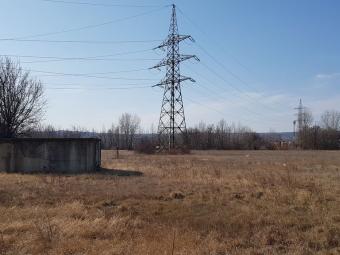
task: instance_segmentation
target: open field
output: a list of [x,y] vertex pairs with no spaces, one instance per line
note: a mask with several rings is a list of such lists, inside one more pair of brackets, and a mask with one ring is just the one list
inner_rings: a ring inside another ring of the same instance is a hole
[[18,255],[23,254],[144,254],[211,254],[215,255],[238,254],[340,254],[340,152],[314,151],[244,151],[198,152],[183,156],[140,155],[124,152],[119,160],[112,151],[103,151],[103,167],[107,169],[119,169],[124,171],[108,170],[98,174],[69,176],[0,174],[0,254]]

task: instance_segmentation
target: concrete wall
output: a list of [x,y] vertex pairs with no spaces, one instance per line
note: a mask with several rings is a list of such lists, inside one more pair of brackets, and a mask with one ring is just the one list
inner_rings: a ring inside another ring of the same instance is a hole
[[78,173],[94,171],[100,167],[100,155],[101,151],[99,139],[91,138],[82,138],[78,139],[72,138],[19,138],[15,139],[0,139],[0,171],[13,172],[22,172],[26,173],[37,172],[64,173]]

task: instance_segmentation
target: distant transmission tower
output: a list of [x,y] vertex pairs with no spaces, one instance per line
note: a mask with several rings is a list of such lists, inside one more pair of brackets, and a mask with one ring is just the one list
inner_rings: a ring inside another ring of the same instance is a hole
[[297,116],[297,130],[299,133],[303,129],[304,115],[304,107],[302,103],[302,101],[300,98],[299,105],[297,108],[294,108],[298,111]]
[[186,135],[186,124],[184,112],[184,108],[181,89],[181,82],[188,80],[195,82],[192,78],[180,75],[180,62],[193,58],[199,61],[199,59],[194,55],[182,55],[179,51],[179,43],[184,40],[188,39],[194,42],[194,39],[189,35],[179,35],[178,30],[176,14],[176,6],[172,4],[172,13],[171,22],[168,35],[165,41],[155,49],[167,50],[167,55],[163,60],[151,69],[157,68],[166,67],[166,77],[160,82],[152,87],[159,86],[164,88],[163,98],[161,108],[158,130],[160,145],[160,149],[163,150],[167,149],[170,150],[182,147],[185,145]]
[[[300,98],[299,105],[295,110],[297,110],[297,120],[294,120],[294,138],[297,146],[301,146],[301,136],[303,132],[304,127],[305,109],[305,108],[302,103],[302,101]],[[297,132],[295,130],[295,125],[297,122]],[[297,133],[297,135],[295,134]]]

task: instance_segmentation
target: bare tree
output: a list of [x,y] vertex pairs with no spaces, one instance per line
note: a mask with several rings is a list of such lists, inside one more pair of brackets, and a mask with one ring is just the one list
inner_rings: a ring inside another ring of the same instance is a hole
[[135,136],[138,131],[140,127],[140,118],[136,115],[132,115],[128,113],[123,113],[125,114],[122,114],[119,120],[120,131],[123,137],[123,142],[127,149],[131,150],[133,147],[133,143]]
[[227,131],[229,127],[228,128],[227,122],[223,119],[222,119],[217,123],[216,127],[216,131],[218,143],[219,143],[218,148],[220,149],[224,149],[226,145],[227,139]]
[[301,128],[307,128],[312,126],[314,118],[313,119],[313,115],[311,111],[309,110],[311,109],[305,108],[303,114],[302,119],[302,123],[303,127]]
[[45,103],[43,95],[43,87],[40,81],[31,78],[29,72],[24,72],[18,63],[16,63],[8,58],[0,59],[0,133],[2,137],[6,137],[8,138],[17,136],[25,133],[33,129],[40,122],[43,115],[43,110]]
[[312,124],[314,119],[312,113],[309,109],[305,108],[302,117],[302,126],[299,127],[298,136],[298,145],[301,149],[305,149],[312,148],[313,142],[313,135],[314,133],[312,129]]
[[340,126],[340,112],[333,110],[329,110],[331,111],[326,111],[322,114],[320,122],[322,128],[323,128],[320,133],[319,138],[318,145],[319,145],[321,149],[339,149],[339,144],[340,132],[339,134]]
[[114,134],[115,130],[115,126],[113,122],[111,125],[111,127],[112,128],[108,129],[107,134],[108,132],[107,136],[108,134],[108,148],[112,149],[116,147],[116,143]]
[[340,130],[340,112],[333,110],[329,110],[331,111],[326,111],[322,114],[321,119],[321,127],[325,129]]

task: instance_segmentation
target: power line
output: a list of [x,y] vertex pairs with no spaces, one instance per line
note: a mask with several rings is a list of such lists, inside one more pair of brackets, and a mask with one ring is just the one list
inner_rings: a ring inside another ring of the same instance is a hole
[[89,74],[77,74],[67,73],[57,72],[45,71],[37,70],[25,69],[21,69],[21,70],[29,72],[44,73],[42,74],[46,74],[42,76],[70,76],[83,77],[100,79],[117,80],[124,80],[151,81],[156,81],[156,79],[142,78],[138,78],[120,77],[114,77],[104,76],[100,76]]
[[212,107],[206,105],[200,102],[194,101],[193,99],[186,97],[185,99],[195,104],[197,104],[205,107],[218,113],[225,117],[225,114],[222,112]]
[[[187,100],[195,104],[203,107],[210,110],[215,112],[219,114],[224,118],[222,119],[226,119],[226,114],[220,111],[215,108],[202,103],[186,97],[185,100]],[[237,116],[237,117],[239,120],[247,123],[248,122],[249,124],[249,120],[246,120],[242,118],[239,117],[241,116]],[[251,122],[250,124],[252,124]]]
[[[81,84],[82,87],[86,87],[94,85],[100,87],[108,87],[131,86],[146,86],[150,87],[150,83],[139,83],[141,82],[135,83],[123,83],[119,82],[119,84],[102,84],[98,83],[92,84],[94,83],[88,84]],[[75,87],[80,86],[79,83],[52,83],[48,82],[47,84],[48,86],[63,87],[67,86],[70,87]],[[44,82],[43,83],[44,85]]]
[[74,5],[81,5],[90,6],[109,7],[125,7],[142,8],[159,7],[162,5],[135,5],[117,4],[98,3],[85,2],[73,1],[55,0],[41,0],[39,1],[47,2],[63,4]]
[[152,87],[149,85],[147,86],[143,86],[125,87],[90,87],[92,88],[86,87],[48,87],[45,89],[52,90],[130,90],[135,89],[148,88]]
[[107,62],[114,61],[154,61],[154,59],[139,58],[127,59],[116,59],[118,58],[112,59],[113,58],[100,59],[96,58],[98,59],[61,59],[43,60],[25,61],[20,62],[23,64],[27,64],[44,63],[58,62],[71,61],[79,61],[83,62],[90,61],[109,61]]
[[[26,55],[22,56],[18,55],[0,55],[1,56],[13,56],[18,57],[16,56],[27,58],[39,58],[58,59],[80,59],[78,58],[84,59],[88,59],[105,58],[115,56],[127,55],[139,53],[146,52],[154,50],[150,48],[151,49],[146,49],[133,51],[129,51],[112,54],[101,55],[84,57],[62,57],[48,56],[44,56]],[[152,60],[154,60],[153,58]]]
[[213,74],[220,79],[227,83],[229,87],[230,87],[236,90],[240,93],[242,94],[244,93],[241,89],[234,85],[229,81],[224,78],[223,76],[218,73],[213,69],[211,68],[206,64],[202,62],[201,63],[202,65]]
[[74,76],[99,75],[123,73],[129,73],[133,72],[146,71],[150,69],[146,68],[142,68],[140,69],[136,69],[117,71],[102,72],[88,73],[67,73],[59,72],[45,71],[39,70],[25,69],[21,69],[25,71],[30,71],[40,73],[52,74],[66,76]]
[[236,74],[227,68],[226,69],[225,65],[218,60],[213,56],[204,48],[200,44],[196,44],[199,49],[200,49],[210,58],[217,64],[221,67],[228,73],[233,77],[249,88],[256,91],[256,92],[260,92],[255,88],[253,87],[248,83],[242,79]]
[[[200,45],[197,44],[198,48],[199,48],[217,64],[221,67],[228,73],[236,79],[246,86],[250,89],[258,93],[262,93],[259,90],[252,86],[247,82],[245,81],[236,74],[227,68],[226,68],[224,64],[218,60],[213,56],[206,50]],[[271,110],[275,111],[277,110],[271,107],[267,106],[266,107],[271,108]],[[281,104],[275,103],[273,103],[279,106],[282,106]],[[285,107],[287,106],[285,105],[283,106]]]
[[[195,104],[206,108],[210,110],[211,111],[212,111],[216,112],[222,116],[224,117],[222,118],[226,118],[225,113],[222,113],[224,112],[218,110],[215,108],[202,103],[203,102],[198,102],[192,99],[193,98],[185,97],[184,99],[189,101]],[[244,121],[245,121],[245,120],[241,118],[238,115],[238,118]]]
[[[219,61],[206,51],[202,46],[197,44],[197,46],[209,56],[213,61],[219,65],[226,71],[231,75],[242,83],[249,88],[259,93],[261,92],[258,89],[246,82],[238,76],[238,75],[231,71],[227,68],[225,66],[222,62]],[[205,31],[199,26],[180,9],[179,10],[180,12],[185,19],[199,31],[203,34],[205,35],[205,37],[209,36],[207,32]],[[233,60],[246,70],[249,71],[249,68],[247,67],[243,64],[234,56],[229,53],[227,53]],[[222,45],[219,41],[213,40],[214,39],[210,37],[208,38],[212,39],[215,44],[216,45],[222,50],[226,53],[226,51]],[[282,106],[286,107],[286,105],[284,105],[277,103],[273,103],[279,106]],[[273,108],[270,108],[274,111],[277,111]]]
[[24,63],[43,63],[50,62],[71,61],[80,60],[83,61],[115,61],[117,60],[121,61],[125,61],[132,60],[132,61],[139,60],[150,60],[154,61],[155,59],[142,58],[126,59],[110,59],[107,57],[118,56],[129,55],[138,53],[147,52],[153,49],[143,49],[145,50],[130,51],[113,54],[102,55],[85,57],[66,57],[46,56],[25,55],[0,55],[0,56],[7,57],[27,58],[48,59],[50,60],[29,61],[21,62]]
[[[247,122],[253,125],[256,123],[260,123],[264,122],[270,124],[274,124],[278,125],[283,123],[278,119],[268,118],[264,115],[262,115],[257,112],[253,111],[246,107],[242,105],[237,105],[237,108],[240,109],[240,112],[231,111],[230,110],[228,114],[235,117],[244,122]],[[225,100],[217,99],[217,100],[212,97],[209,97],[207,93],[203,92],[204,93],[199,93],[204,96],[203,97],[207,99],[211,98],[213,103],[221,103],[228,102],[224,99]],[[236,103],[229,100],[230,105],[236,104]]]
[[[189,98],[185,97],[185,100],[188,100],[196,104],[200,105],[205,106],[210,109],[215,111],[224,116],[225,114],[222,112],[211,107],[210,107],[198,102],[196,102],[193,100]],[[155,89],[157,87],[152,87],[152,89]],[[152,91],[156,92],[154,90]]]
[[[0,55],[0,56],[4,57],[8,57],[27,58],[45,59],[64,60],[113,60],[107,57],[122,55],[128,55],[126,54],[121,54],[113,55],[115,54],[97,56],[81,57],[63,57],[51,56],[47,56],[27,55],[20,55],[6,54],[2,54],[4,55]],[[150,58],[134,58],[125,60],[153,60],[152,61],[158,60],[160,59]],[[124,60],[124,59],[119,58],[117,59],[113,59],[116,60]]]
[[44,59],[49,59],[44,61],[42,60],[32,61],[20,62],[23,63],[35,63],[50,62],[71,61],[156,61],[160,59],[150,58],[131,58],[127,59],[123,58],[107,58],[87,57],[64,57],[48,56],[44,56],[24,55],[0,55],[0,56],[5,57],[23,58]]
[[[240,117],[240,114],[238,114],[237,118],[241,119],[240,120],[249,122],[249,118],[252,118],[254,121],[252,123],[255,121],[260,122],[258,121],[264,122],[262,121],[269,123],[281,123],[274,119],[271,120],[267,119],[265,115],[260,114],[257,112],[253,111],[246,107],[242,105],[237,105],[238,109],[239,107],[240,109],[246,111],[248,115],[249,113],[249,117],[247,117],[247,120]],[[236,104],[238,102],[234,102],[229,99],[223,97],[216,93],[215,95],[220,96],[218,97],[213,97],[209,96],[206,91],[211,92],[209,91],[213,91],[208,89],[204,92],[200,92],[201,96],[202,94],[204,98],[207,98],[208,97],[212,99],[214,103],[221,102],[219,103],[228,102],[232,104]],[[201,88],[207,87],[202,84],[196,88],[203,87]],[[259,117],[263,117],[262,118],[260,121]],[[209,94],[212,95],[213,95],[213,94]]]
[[[199,105],[208,109],[214,111],[218,113],[222,116],[224,117],[222,118],[226,118],[226,114],[221,111],[216,109],[216,108],[210,106],[202,103],[203,102],[198,102],[194,100],[191,98],[185,97],[185,100],[188,100],[193,103]],[[244,122],[248,122],[249,124],[249,119],[244,119],[238,115],[237,118],[242,121]],[[206,98],[207,94],[206,93],[202,93]],[[215,98],[213,102],[216,102]],[[236,117],[235,115],[232,116]],[[250,123],[253,124],[253,122]],[[200,86],[202,85],[201,83]],[[202,87],[204,87],[203,85]],[[220,100],[219,102],[221,102]]]
[[83,40],[54,40],[34,39],[26,39],[6,38],[0,38],[0,41],[4,42],[8,41],[9,42],[29,42],[48,43],[71,43],[78,44],[76,43],[83,44],[117,44],[142,43],[149,43],[160,42],[163,40],[135,40],[107,41],[103,41]]
[[58,62],[71,61],[79,61],[83,62],[90,61],[109,61],[107,62],[114,61],[155,61],[151,59],[143,59],[139,58],[137,59],[87,59],[89,60],[83,59],[66,59],[44,60],[26,61],[21,61],[22,64],[27,64],[44,63]]
[[[203,85],[205,84],[200,83],[200,87],[201,86],[207,90],[209,92],[214,94],[214,96],[218,97],[218,100],[227,100],[236,104],[238,103],[234,101],[229,98],[224,97],[223,94],[215,92],[214,90],[210,89],[210,87],[206,86]],[[202,75],[202,73],[199,73],[190,68],[188,68],[192,71],[199,77],[203,78],[207,83],[212,85],[217,88],[221,88],[225,91],[226,91],[224,87],[222,86],[218,86],[219,83],[216,83],[211,81],[207,78]],[[259,113],[252,110],[254,109],[249,109],[249,108],[243,105],[239,105],[239,107],[244,109],[246,111],[252,115],[256,115],[261,117],[265,117],[267,121],[267,116],[262,113],[263,112]],[[271,122],[276,122],[278,121],[274,119],[273,118]],[[234,94],[235,96],[239,96],[240,98],[240,95]],[[232,92],[234,92],[233,90]]]
[[[219,41],[213,40],[213,38],[211,38],[205,30],[204,30],[192,20],[189,16],[185,15],[185,14],[179,7],[179,10],[183,17],[194,27],[206,37],[208,37],[221,49],[225,52],[226,52],[224,48],[222,46]],[[245,69],[249,71],[249,68],[247,67],[243,64],[234,56],[229,53],[227,53],[235,62]]]
[[[200,73],[193,70],[193,69],[189,69],[192,71],[199,77],[203,78],[207,83],[212,85],[217,88],[221,88],[225,91],[226,91],[224,87],[223,86],[219,86],[214,82],[212,82],[207,78]],[[223,94],[216,92],[208,87],[209,86],[204,86],[204,84],[200,83],[200,85],[204,88],[205,88],[209,91],[213,93],[219,98],[225,100],[231,100],[228,98],[223,97]],[[244,109],[248,110],[247,108]],[[231,85],[233,84],[228,84]],[[217,84],[219,84],[218,82]]]
[[43,76],[47,77],[50,76],[58,76],[56,77],[65,76],[70,76],[81,77],[92,78],[99,79],[116,80],[124,80],[141,81],[156,81],[156,79],[142,78],[137,78],[119,77],[114,77],[104,76],[86,75],[76,75],[64,74],[61,73],[57,74],[52,74],[40,75]]
[[202,65],[217,77],[225,82],[231,87],[236,90],[240,93],[240,95],[244,96],[244,99],[248,100],[250,103],[251,101],[254,103],[259,104],[268,109],[272,111],[276,112],[278,111],[274,109],[265,104],[264,105],[261,101],[257,100],[244,92],[244,91],[239,88],[235,86],[229,81],[224,78],[225,77],[221,75],[207,65],[202,62],[201,63]]
[[163,7],[155,9],[149,11],[134,15],[117,19],[101,23],[78,27],[69,29],[65,29],[60,31],[50,32],[26,36],[11,38],[9,39],[17,39],[15,40],[22,39],[26,39],[39,37],[43,37],[47,36],[60,34],[78,31],[95,28],[115,23],[121,22],[127,20],[132,19],[150,14],[160,10],[164,9],[169,6],[163,6]]
[[[200,83],[200,87],[205,88],[212,96],[213,94],[215,98],[214,100],[215,102],[217,98],[217,101],[222,102],[228,101],[232,103],[237,103],[229,99],[223,96],[221,95],[223,94],[219,94],[214,91],[210,89],[208,88],[210,87],[203,85],[205,84]],[[243,108],[243,110],[247,111],[248,114],[256,115],[259,116],[263,116],[257,112],[250,110],[246,107],[242,105],[238,105],[238,107]],[[207,94],[204,94],[204,96],[207,96]]]
[[[249,124],[253,124],[256,122],[265,122],[270,123],[281,124],[282,123],[277,120],[272,118],[268,119],[265,115],[254,111],[243,105],[239,105],[236,107],[238,107],[245,111],[249,114],[246,119],[243,118],[238,115],[237,118],[245,122],[249,122],[252,117],[253,121]],[[224,97],[223,94],[217,93],[213,90],[201,83],[199,83],[199,86],[195,86],[197,89],[201,87],[207,90],[204,92],[197,90],[197,92],[201,92],[199,94],[203,95],[204,98],[212,99],[214,103],[221,102],[226,102],[226,101],[232,104],[237,104],[237,102],[233,101],[228,98]],[[260,121],[259,117],[263,117]],[[219,113],[225,114],[220,111]],[[215,110],[216,112],[216,109],[212,109]],[[184,99],[187,100],[187,98]]]

